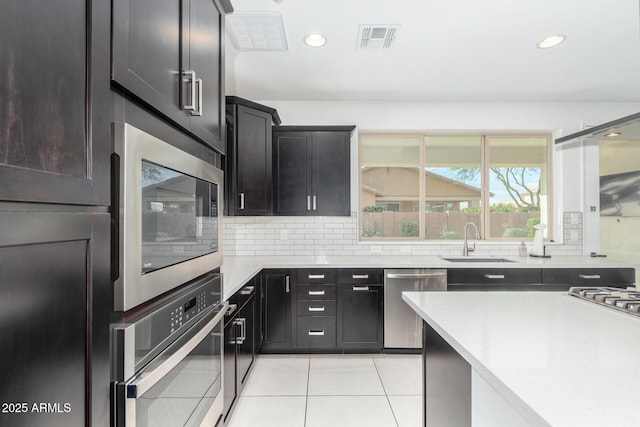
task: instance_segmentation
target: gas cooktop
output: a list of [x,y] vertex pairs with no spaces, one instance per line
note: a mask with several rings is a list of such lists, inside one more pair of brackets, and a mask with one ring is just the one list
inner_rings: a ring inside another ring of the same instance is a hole
[[640,316],[640,293],[634,289],[623,289],[611,287],[571,287],[568,292],[569,295],[576,297],[634,315]]

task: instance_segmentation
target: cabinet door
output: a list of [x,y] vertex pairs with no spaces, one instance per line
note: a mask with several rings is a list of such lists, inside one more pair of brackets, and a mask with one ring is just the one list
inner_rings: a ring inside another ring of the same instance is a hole
[[235,215],[270,215],[272,211],[272,149],[271,114],[238,105],[236,119],[237,144],[236,155],[237,174],[236,178],[237,188],[232,202],[235,207]]
[[310,162],[309,156],[311,155],[307,148],[310,143],[310,133],[302,132],[292,132],[280,133],[274,132],[275,154],[274,152],[275,180],[275,213],[279,215],[307,215],[311,213],[310,170],[308,166]]
[[[183,21],[183,69],[193,70],[196,74],[196,92],[201,91],[202,98],[196,101],[199,115],[191,115],[189,129],[199,138],[219,152],[224,154],[226,142],[223,137],[224,112],[223,105],[224,84],[223,75],[223,51],[222,42],[224,38],[224,11],[217,0],[191,0],[182,2],[189,7],[183,14],[183,19],[188,19],[188,23]],[[183,100],[187,94],[185,89]],[[203,85],[199,89],[198,84]],[[191,86],[185,86],[186,90]]]
[[224,343],[223,376],[224,380],[223,403],[223,413],[225,420],[237,397],[236,366],[236,343],[239,337],[239,327],[235,320],[229,320],[224,329]]
[[263,290],[264,296],[263,316],[264,338],[262,347],[263,351],[282,350],[286,350],[291,348],[292,321],[291,318],[291,293],[290,272],[285,270],[267,270],[264,274]]
[[320,132],[313,132],[313,152],[312,181],[313,215],[336,215],[350,216],[350,152],[349,147],[350,137],[348,132]]
[[119,0],[113,2],[113,14],[112,79],[127,90],[182,127],[187,128],[189,124],[189,116],[182,109],[181,96],[185,77],[181,75],[181,9],[181,0]]
[[42,0],[7,0],[2,3],[0,51],[0,200],[93,205],[109,205],[109,157],[111,141],[109,135],[109,90],[108,71],[109,31],[108,22],[109,4],[87,0],[52,1]]
[[[112,304],[111,287],[109,281],[109,214],[34,212],[9,213],[0,212],[0,223],[4,225],[0,237],[0,269],[2,276],[0,283],[0,311],[3,320],[0,324],[3,350],[0,356],[0,363],[8,369],[3,370],[0,391],[1,402],[29,402],[29,410],[25,413],[3,413],[0,417],[0,425],[20,427],[84,426],[89,419],[89,425],[104,426],[109,425],[109,362],[108,357],[110,308]],[[59,411],[43,414],[31,410],[34,402],[59,403]],[[87,396],[94,396],[88,402]]]
[[248,373],[254,360],[254,331],[255,297],[252,297],[244,306],[238,314],[237,320],[239,321],[241,337],[237,342],[237,373],[236,380],[238,385],[236,389],[240,390],[242,385],[246,379]]
[[338,285],[338,294],[337,335],[338,347],[346,351],[369,351],[380,352],[383,346],[383,285]]

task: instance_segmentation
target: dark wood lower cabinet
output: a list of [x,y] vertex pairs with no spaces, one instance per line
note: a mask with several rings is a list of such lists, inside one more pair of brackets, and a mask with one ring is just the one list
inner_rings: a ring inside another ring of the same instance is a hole
[[380,352],[383,347],[383,331],[384,299],[383,284],[377,285],[338,285],[337,324],[337,347],[346,352]]
[[109,214],[101,214],[62,212],[0,212],[0,222],[3,228],[0,238],[0,271],[2,271],[0,309],[0,327],[3,349],[0,355],[0,363],[3,368],[0,378],[0,400],[3,404],[0,425],[16,427],[109,425],[109,369],[108,350],[109,312],[112,305],[111,287],[108,281],[109,261]]
[[262,346],[261,348],[262,352],[290,352],[292,345],[291,288],[292,284],[291,277],[291,271],[287,270],[265,270],[263,276],[263,296],[262,319],[264,332]]
[[255,354],[255,320],[256,306],[255,287],[247,284],[230,299],[230,306],[234,308],[225,319],[224,337],[225,341],[223,374],[224,382],[224,418],[227,418],[236,400],[240,395],[253,363]]

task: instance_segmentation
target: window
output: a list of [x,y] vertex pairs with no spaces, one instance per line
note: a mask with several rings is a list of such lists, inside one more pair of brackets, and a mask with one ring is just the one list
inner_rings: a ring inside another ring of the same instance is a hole
[[533,237],[533,226],[539,222],[550,224],[550,198],[549,135],[425,135],[403,134],[394,135],[360,134],[360,236],[362,240],[446,240],[463,238],[465,223],[472,222],[477,225],[484,239],[512,239],[525,240]]

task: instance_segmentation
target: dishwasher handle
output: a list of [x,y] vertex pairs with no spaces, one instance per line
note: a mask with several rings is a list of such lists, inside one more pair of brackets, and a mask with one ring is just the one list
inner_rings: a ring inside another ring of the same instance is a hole
[[446,272],[432,272],[430,273],[386,273],[386,277],[390,279],[411,279],[432,278],[439,278],[447,276]]

